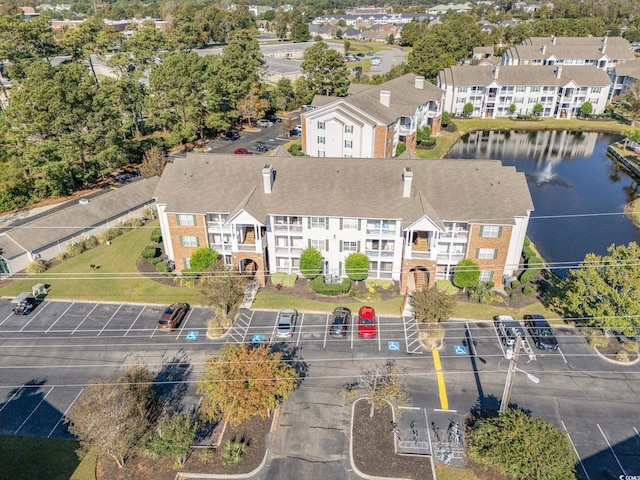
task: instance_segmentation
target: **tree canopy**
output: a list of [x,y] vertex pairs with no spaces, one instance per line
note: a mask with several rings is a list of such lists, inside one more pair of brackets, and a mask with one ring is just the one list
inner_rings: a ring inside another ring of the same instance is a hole
[[303,250],[300,256],[300,272],[305,278],[312,279],[316,277],[321,273],[323,264],[323,258],[321,252],[314,248],[310,247],[304,250]]
[[565,293],[564,304],[568,311],[587,325],[604,329],[609,329],[631,336],[640,325],[638,314],[640,310],[640,266],[637,261],[640,256],[640,248],[637,243],[632,242],[627,245],[611,245],[608,249],[609,255],[602,256],[591,253],[586,255],[584,260],[578,268],[570,270],[564,282]]
[[350,279],[356,281],[360,281],[366,279],[368,276],[370,261],[366,254],[358,252],[353,252],[345,259],[345,272]]
[[305,99],[305,103],[309,103],[315,95],[338,96],[345,96],[350,85],[348,69],[345,64],[343,56],[337,51],[330,48],[326,43],[321,41],[315,44],[304,52],[303,59],[301,65],[303,76],[296,81],[296,92],[300,97]]
[[496,467],[511,478],[534,478],[538,480],[575,480],[574,464],[575,457],[570,440],[566,434],[559,431],[551,424],[539,419],[535,419],[519,409],[508,409],[497,417],[478,420],[468,435],[468,449],[470,456],[479,462]]
[[418,321],[425,322],[437,322],[446,321],[452,315],[455,305],[455,301],[453,297],[447,293],[439,290],[435,287],[430,288],[424,288],[413,293],[413,302],[414,314]]
[[401,370],[393,360],[386,361],[386,363],[366,369],[363,369],[357,379],[352,382],[346,384],[343,388],[343,396],[345,400],[349,400],[357,396],[361,395],[369,401],[371,407],[370,414],[372,417],[375,412],[375,407],[379,407],[388,401],[395,405],[406,402],[408,397],[403,375]]
[[287,399],[299,382],[299,376],[295,368],[284,359],[282,352],[275,352],[267,345],[256,345],[233,344],[222,347],[218,356],[208,356],[204,362],[204,375],[198,383],[198,393],[204,397],[199,411],[203,419],[210,420],[222,418],[233,424],[237,424],[256,415],[264,417],[281,402]]
[[474,287],[478,284],[480,276],[480,270],[477,263],[470,259],[463,259],[454,267],[454,274],[452,282],[457,288],[467,288]]

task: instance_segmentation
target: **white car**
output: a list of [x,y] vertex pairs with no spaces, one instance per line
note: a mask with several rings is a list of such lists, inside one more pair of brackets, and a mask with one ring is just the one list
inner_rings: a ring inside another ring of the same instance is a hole
[[292,337],[294,331],[297,318],[298,314],[297,310],[293,309],[284,309],[279,312],[277,320],[276,333],[276,337],[283,338],[287,338]]
[[273,126],[273,122],[267,119],[262,119],[257,121],[257,125],[260,127],[269,127]]

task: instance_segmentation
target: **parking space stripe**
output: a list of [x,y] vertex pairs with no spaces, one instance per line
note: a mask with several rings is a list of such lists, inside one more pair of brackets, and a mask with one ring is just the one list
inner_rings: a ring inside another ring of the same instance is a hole
[[356,325],[355,317],[352,317],[351,330],[351,349],[353,349],[354,343],[354,337]]
[[49,333],[49,332],[55,325],[68,311],[74,304],[75,303],[71,303],[67,309],[65,309],[63,313],[58,316],[58,317],[50,326],[45,332],[45,333]]
[[436,372],[438,387],[442,410],[447,410],[449,409],[447,396],[443,373],[441,367],[441,363],[439,353],[437,350],[433,350],[432,353],[434,361]]
[[133,326],[135,324],[142,314],[146,307],[146,305],[144,305],[142,309],[125,333],[124,336],[126,337],[129,332]]
[[242,339],[242,343],[245,343],[246,337],[247,334],[255,312],[256,311],[252,310],[248,322],[246,322],[246,328],[243,334]]
[[24,388],[25,384],[22,384],[14,393],[9,400],[4,403],[0,408],[0,412],[2,412],[7,405],[18,395],[20,391]]
[[604,433],[602,429],[598,423],[596,423],[597,426],[599,430],[606,442],[609,448],[615,459],[623,474],[626,476],[627,474],[624,469],[613,449],[608,439]]
[[304,314],[303,312],[299,328],[297,330],[297,335],[296,348],[297,346],[298,348],[301,335],[302,328],[304,320]]
[[591,480],[589,475],[578,453],[574,443],[570,436],[565,424],[561,419],[561,423],[564,429],[571,444],[575,454],[581,466],[583,471],[585,474],[587,480]]
[[326,348],[327,336],[328,335],[329,323],[330,314],[327,314],[326,319],[325,329],[323,343],[323,348]]
[[469,324],[467,323],[469,322],[465,322],[466,330],[468,337],[469,341],[468,343],[469,351],[471,356],[475,356],[476,355],[474,342]]
[[98,337],[101,334],[110,322],[116,315],[121,308],[122,308],[123,304],[120,304],[117,309],[114,313],[105,324],[97,335]]
[[36,411],[39,407],[46,399],[47,397],[55,387],[52,386],[49,390],[43,397],[40,401],[27,417],[25,419],[22,423],[16,430],[13,434],[17,434],[20,430],[27,422]]
[[47,436],[49,439],[56,429],[64,419],[70,409],[75,403],[79,397],[84,391],[84,388],[82,388],[73,401],[67,408],[60,418],[56,424],[52,429]]
[[15,315],[13,312],[11,313],[1,322],[0,321],[0,326],[1,326],[10,318]]
[[46,302],[43,307],[39,309],[38,310],[31,318],[20,330],[21,333],[38,315],[50,304],[50,302]]
[[91,310],[82,320],[71,333],[71,335],[75,334],[75,333],[80,327],[84,322],[93,312],[98,306],[100,304],[96,304]]
[[381,351],[381,337],[382,335],[380,327],[380,318],[378,321],[378,329],[377,327],[378,332],[377,337],[378,337],[379,351]]
[[187,323],[193,311],[194,310],[190,308],[188,313],[183,322],[182,323],[181,327],[176,337],[176,341],[178,341],[178,340],[182,334]]

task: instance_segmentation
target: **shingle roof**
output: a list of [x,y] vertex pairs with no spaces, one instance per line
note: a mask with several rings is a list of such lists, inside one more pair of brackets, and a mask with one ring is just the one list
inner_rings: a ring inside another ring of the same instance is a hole
[[640,57],[633,60],[616,66],[615,71],[616,75],[620,76],[624,76],[631,77],[636,79],[640,79]]
[[[611,59],[628,61],[635,58],[631,44],[625,39],[621,37],[607,37],[605,52],[600,51],[603,46],[603,37],[555,37],[555,45],[551,37],[533,37],[523,41],[522,44],[511,47],[507,51],[507,56],[521,60],[545,59],[553,57],[560,59],[585,59],[596,60],[605,56]],[[545,46],[545,52],[542,54],[542,46]]]
[[[352,106],[376,119],[380,124],[388,125],[396,120],[401,116],[411,116],[415,114],[417,106],[431,101],[441,102],[445,91],[425,80],[423,89],[416,88],[415,84],[416,74],[407,74],[379,85],[370,85],[349,96],[341,98],[335,101]],[[380,91],[391,91],[390,107],[383,105],[380,101]]]
[[52,243],[70,236],[80,234],[86,229],[126,213],[130,210],[136,209],[152,201],[154,191],[159,181],[158,176],[150,179],[139,180],[118,189],[90,199],[87,204],[79,204],[76,200],[71,206],[6,231],[0,237],[0,249],[4,257],[11,258],[26,251],[35,251]]
[[[398,218],[408,225],[427,215],[440,226],[444,220],[461,220],[494,223],[513,224],[515,216],[525,216],[533,207],[525,176],[513,167],[503,167],[499,161],[483,160],[365,159],[277,157],[260,157],[190,153],[184,158],[176,158],[167,165],[155,193],[157,203],[166,205],[166,213],[237,213],[241,208],[263,223],[269,214],[279,215],[326,216],[368,218]],[[264,193],[262,170],[265,164],[271,164],[276,172],[272,193]],[[404,167],[411,167],[413,175],[411,195],[408,199],[402,196],[402,175]],[[455,184],[461,188],[451,188]]]
[[[572,81],[581,86],[607,86],[612,82],[606,72],[593,66],[562,66],[560,79],[556,75],[557,66],[541,66],[537,67],[519,66],[503,66],[495,67],[479,65],[477,66],[453,66],[445,69],[438,74],[442,85],[469,86],[478,86],[489,85],[494,81],[503,86],[533,85],[548,86],[563,86]],[[494,78],[494,69],[499,67],[497,79]]]

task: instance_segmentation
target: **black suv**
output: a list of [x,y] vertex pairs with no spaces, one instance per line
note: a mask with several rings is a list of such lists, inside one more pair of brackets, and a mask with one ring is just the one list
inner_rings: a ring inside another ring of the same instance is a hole
[[333,315],[333,321],[329,328],[329,335],[337,337],[345,337],[347,334],[348,326],[351,320],[351,312],[348,308],[344,307],[339,307],[334,310]]
[[230,140],[234,141],[240,138],[240,134],[236,131],[232,131],[234,130],[225,132],[224,137],[222,137],[226,140]]
[[558,350],[558,342],[553,330],[547,320],[542,315],[536,314],[528,314],[524,316],[525,325],[537,348],[543,350]]

